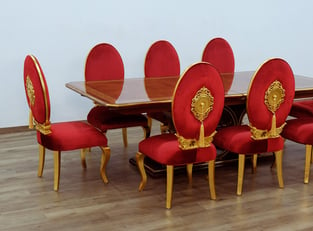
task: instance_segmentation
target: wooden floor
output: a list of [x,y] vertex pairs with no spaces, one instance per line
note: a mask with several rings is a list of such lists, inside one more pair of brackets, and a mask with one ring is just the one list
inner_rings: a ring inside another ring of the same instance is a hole
[[[134,230],[138,231],[157,230],[268,230],[313,230],[313,182],[307,185],[303,184],[304,146],[292,143],[287,141],[283,164],[285,188],[279,190],[275,170],[270,168],[271,162],[268,158],[260,161],[256,174],[252,174],[247,163],[243,191],[241,198],[236,195],[237,164],[216,167],[216,185],[217,201],[209,200],[209,191],[206,179],[206,171],[196,172],[193,177],[193,186],[188,185],[187,178],[184,174],[176,174],[174,183],[173,206],[170,210],[165,209],[165,177],[149,178],[145,189],[142,193],[137,190],[140,179],[137,169],[129,163],[129,159],[135,155],[138,143],[142,138],[142,130],[138,128],[128,129],[129,146],[124,149],[120,130],[108,132],[109,143],[111,150],[111,158],[108,167],[109,184],[104,185],[99,176],[100,152],[99,148],[93,148],[91,152],[87,157],[87,170],[81,168],[79,151],[66,152],[62,154],[60,192],[53,192],[53,157],[51,151],[47,152],[44,173],[42,178],[37,177],[38,154],[34,131],[30,131],[0,134],[0,230],[33,230],[86,230],[90,231],[103,230]],[[153,122],[153,134],[158,133],[158,124]]]

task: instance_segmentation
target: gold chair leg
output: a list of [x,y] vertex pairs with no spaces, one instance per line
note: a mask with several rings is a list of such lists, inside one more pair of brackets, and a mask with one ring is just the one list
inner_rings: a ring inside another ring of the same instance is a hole
[[29,128],[32,129],[34,128],[33,119],[32,111],[30,109],[29,116]]
[[276,151],[275,154],[276,166],[277,172],[277,176],[280,189],[281,188],[285,187],[284,186],[282,170],[282,162],[283,150],[279,150],[281,151]]
[[79,151],[81,151],[81,163],[83,168],[86,169],[87,168],[86,161],[86,151],[89,149],[87,148],[83,148]]
[[309,183],[310,169],[311,162],[312,158],[312,145],[306,144],[308,145],[305,145],[306,152],[305,157],[305,165],[304,178],[304,182],[305,184]]
[[108,147],[100,147],[102,151],[101,161],[100,168],[100,174],[102,179],[104,183],[108,183],[108,179],[106,173],[106,166],[110,158],[110,148]]
[[167,176],[166,197],[166,208],[169,209],[171,208],[172,203],[173,187],[173,180],[174,170],[174,166],[172,165],[167,165]]
[[212,160],[208,162],[208,177],[210,192],[210,196],[212,200],[215,200],[216,199],[215,182],[215,160]]
[[60,164],[61,156],[61,152],[59,151],[55,151],[53,152],[54,156],[54,191],[58,191],[59,189],[60,170]]
[[136,156],[136,160],[137,166],[141,175],[141,180],[138,190],[141,191],[143,190],[145,186],[147,181],[147,177],[144,166],[144,160],[145,156],[141,153],[139,152],[137,152]]
[[253,154],[252,157],[252,172],[253,174],[256,173],[257,164],[257,160],[258,156],[257,154]]
[[147,123],[149,128],[150,128],[151,131],[152,127],[152,118],[148,116],[147,117],[148,123]]
[[45,147],[39,144],[39,157],[38,172],[38,177],[41,177],[43,173],[44,166],[45,160]]
[[128,146],[127,133],[127,128],[122,128],[122,133],[123,139],[124,147],[127,147]]
[[237,194],[239,197],[242,193],[243,180],[244,176],[245,159],[245,155],[243,154],[239,154],[238,159],[238,173],[237,190]]
[[188,181],[191,186],[192,182],[192,176],[193,164],[191,163],[192,164],[188,164],[187,163],[186,168],[188,179]]

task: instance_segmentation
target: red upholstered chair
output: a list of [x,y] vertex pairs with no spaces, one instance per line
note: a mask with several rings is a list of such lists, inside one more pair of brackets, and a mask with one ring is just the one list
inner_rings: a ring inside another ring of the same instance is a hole
[[313,117],[313,100],[298,100],[300,101],[295,101],[292,106],[290,113],[290,116],[296,117],[298,118]]
[[244,173],[245,155],[253,155],[253,167],[255,170],[257,154],[271,152],[275,152],[278,182],[280,188],[284,188],[282,170],[282,155],[284,144],[284,140],[280,135],[291,107],[294,98],[295,84],[293,73],[288,63],[281,59],[277,58],[273,58],[265,62],[255,73],[251,81],[248,93],[246,106],[247,110],[247,114],[250,124],[233,126],[222,128],[218,131],[214,139],[214,144],[218,147],[222,148],[231,152],[239,154],[238,172],[237,195],[241,195]]
[[[145,78],[163,77],[176,76],[180,76],[180,64],[179,57],[173,45],[169,41],[163,40],[158,40],[151,45],[146,54],[144,68]],[[162,134],[168,130],[168,120],[171,119],[167,112],[164,113],[160,112],[154,113],[148,113],[149,122],[151,127],[151,118],[158,120],[162,123],[160,127]]]
[[235,66],[234,56],[233,51],[229,43],[223,38],[218,37],[209,41],[203,51],[202,57],[202,61],[211,63],[212,64],[218,69],[221,74],[229,74],[227,77],[223,78],[223,81],[225,92],[227,92],[231,86],[233,78]]
[[141,174],[141,182],[139,188],[140,191],[144,189],[147,181],[147,177],[144,166],[144,157],[146,156],[162,165],[166,165],[167,179],[166,208],[171,208],[172,200],[174,166],[186,165],[189,181],[191,183],[192,169],[193,163],[208,162],[208,175],[210,189],[211,199],[216,199],[214,179],[214,166],[216,155],[216,147],[211,143],[223,109],[224,103],[224,91],[221,79],[218,71],[210,63],[202,62],[193,65],[187,69],[177,84],[175,90],[172,103],[172,113],[176,134],[168,133],[162,134],[147,138],[139,143],[139,149],[136,155],[137,164]]
[[[102,151],[102,155],[100,171],[102,179],[106,184],[108,181],[105,171],[106,165],[110,157],[110,149],[107,144],[107,139],[105,135],[92,126],[84,122],[73,121],[69,122],[51,123],[50,120],[50,102],[48,88],[44,74],[38,61],[35,56],[29,55],[25,57],[24,68],[24,83],[28,104],[32,114],[32,119],[31,124],[34,124],[37,131],[37,140],[39,144],[39,157],[38,176],[41,177],[43,172],[45,157],[45,149],[53,150],[54,156],[54,190],[58,192],[59,186],[61,153],[61,151],[65,151],[88,148],[94,146],[99,146]],[[84,152],[82,151],[81,156],[82,165],[85,169],[86,167]]]
[[294,119],[287,120],[287,123],[283,130],[282,135],[285,138],[295,142],[300,143],[305,145],[305,162],[304,179],[304,183],[309,183],[310,169],[312,158],[313,133],[313,118],[312,116],[310,117],[302,117]]
[[[118,51],[110,44],[105,43],[101,43],[93,47],[89,53],[85,65],[85,81],[117,80],[124,80],[124,65],[121,57]],[[148,125],[148,121],[146,116],[142,114],[124,114],[117,112],[109,111],[106,107],[97,105],[89,111],[87,118],[88,122],[99,129],[104,133],[110,129],[115,129],[122,128],[124,145],[126,148],[127,144],[127,127],[143,127],[146,138],[150,135],[150,128]],[[118,98],[122,90],[122,84],[121,89],[115,97]]]

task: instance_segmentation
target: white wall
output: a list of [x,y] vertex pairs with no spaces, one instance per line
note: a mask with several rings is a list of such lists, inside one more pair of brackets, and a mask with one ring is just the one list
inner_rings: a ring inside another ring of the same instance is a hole
[[0,128],[26,125],[28,121],[28,111],[23,84],[23,62],[26,55],[32,53],[39,59],[45,74],[49,86],[52,110],[51,121],[57,121],[86,119],[86,115],[92,104],[88,99],[81,97],[64,86],[66,82],[84,79],[83,74],[85,58],[91,47],[100,42],[110,42],[120,51],[124,61],[126,78],[143,76],[143,65],[145,53],[153,41],[160,39],[167,39],[177,48],[181,61],[182,71],[191,64],[199,60],[203,49],[207,42],[214,37],[221,36],[227,39],[233,48],[235,54],[236,70],[255,70],[262,62],[271,57],[281,57],[289,62],[295,73],[313,77],[312,57],[313,49],[313,1],[305,0],[300,1],[288,0],[264,0],[260,1],[242,0],[155,0],[111,0],[55,0],[51,1],[35,0],[22,1],[18,0],[0,0],[0,71],[1,75],[0,94],[1,111],[0,116]]

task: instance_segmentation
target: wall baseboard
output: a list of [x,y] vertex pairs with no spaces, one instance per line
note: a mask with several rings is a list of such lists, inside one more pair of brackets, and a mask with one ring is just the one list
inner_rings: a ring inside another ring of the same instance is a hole
[[28,126],[29,125],[24,125],[26,126],[9,127],[5,128],[0,128],[0,134],[5,134],[12,133],[23,132],[28,131],[30,130]]

